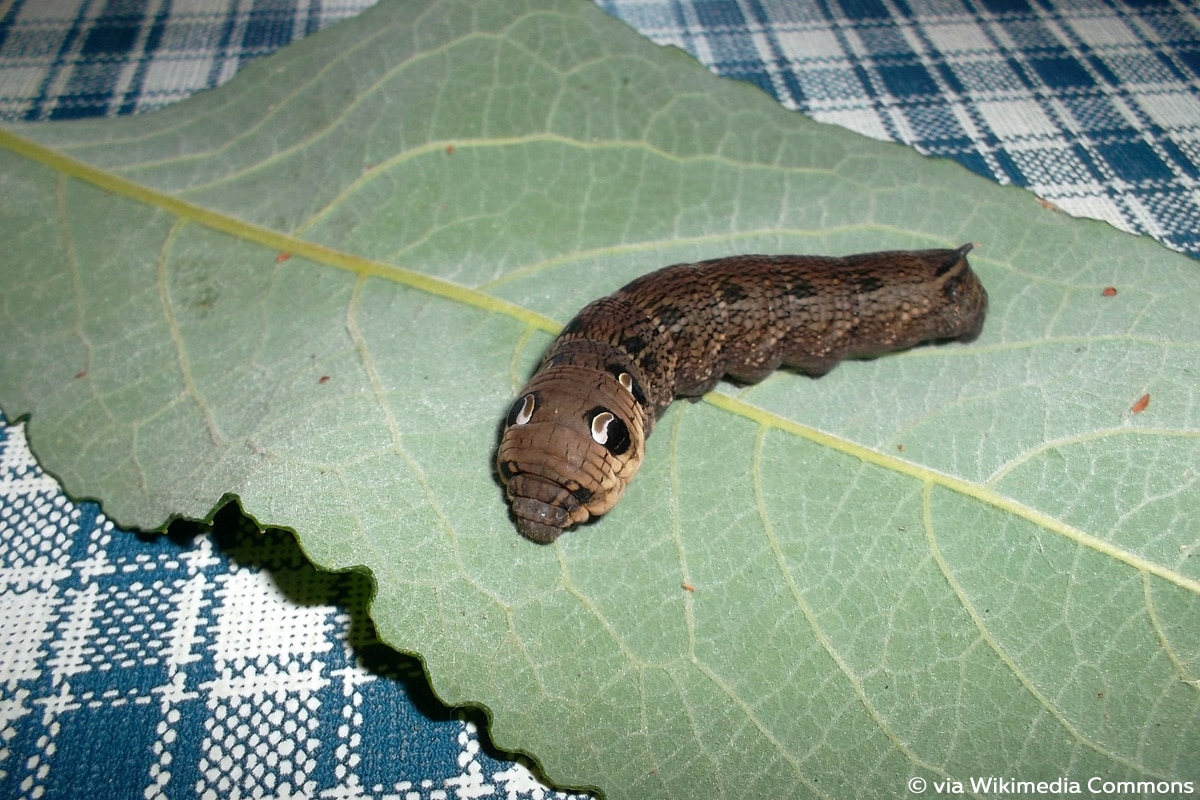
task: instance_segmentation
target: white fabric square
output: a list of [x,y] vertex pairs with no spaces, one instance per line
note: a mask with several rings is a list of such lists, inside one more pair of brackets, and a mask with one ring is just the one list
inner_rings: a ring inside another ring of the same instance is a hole
[[1133,96],[1136,102],[1154,122],[1165,128],[1176,128],[1200,126],[1200,100],[1196,95],[1183,92],[1168,92],[1160,94],[1145,94]]
[[1008,102],[978,102],[979,112],[988,126],[997,137],[1003,140],[1023,137],[1054,136],[1059,131],[1037,102],[1029,100],[1016,100]]
[[825,29],[807,29],[787,32],[779,36],[779,45],[785,56],[790,60],[799,62],[819,60],[844,59],[846,55],[837,37],[832,31]]
[[35,589],[27,591],[5,591],[0,597],[0,641],[5,643],[5,655],[0,660],[0,686],[36,679],[41,673],[38,664],[45,654],[43,644],[47,640],[57,618],[60,599],[56,590],[45,592]]
[[822,122],[838,125],[875,139],[887,141],[892,139],[883,122],[873,109],[865,108],[858,109],[832,110],[813,114],[814,118]]
[[328,618],[323,624],[314,624],[309,609],[297,604],[282,593],[269,573],[245,571],[224,576],[217,591],[220,604],[215,610],[216,620],[215,651],[219,668],[224,663],[236,664],[275,657],[287,663],[294,654],[324,652],[330,649]]
[[212,67],[212,59],[204,57],[183,59],[161,60],[151,63],[146,69],[143,85],[143,91],[148,94],[159,95],[179,95],[182,87],[203,88],[206,84],[208,74]]
[[1093,47],[1103,47],[1117,45],[1128,45],[1135,44],[1140,40],[1119,17],[1111,16],[1102,16],[1100,17],[1069,18],[1065,20],[1076,33],[1084,42]]
[[993,44],[981,26],[972,22],[937,24],[928,25],[924,30],[936,48],[945,53],[965,52],[974,50],[981,51],[992,49]]

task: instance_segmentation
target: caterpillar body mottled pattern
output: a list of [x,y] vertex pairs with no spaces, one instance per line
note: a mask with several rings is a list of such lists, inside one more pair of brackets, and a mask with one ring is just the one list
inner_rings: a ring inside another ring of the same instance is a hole
[[670,266],[636,279],[612,294],[588,304],[568,323],[508,412],[497,454],[498,469],[519,531],[532,541],[553,542],[565,529],[611,510],[642,463],[645,441],[657,419],[676,397],[700,397],[726,376],[745,383],[755,383],[782,365],[815,377],[826,373],[844,358],[871,357],[933,341],[971,341],[981,333],[988,302],[986,291],[966,260],[971,244],[955,249],[880,252],[839,257],[744,255]]

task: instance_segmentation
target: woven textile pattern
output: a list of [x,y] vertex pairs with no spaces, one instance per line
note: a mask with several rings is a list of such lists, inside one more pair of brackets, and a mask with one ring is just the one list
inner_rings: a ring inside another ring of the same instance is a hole
[[1103,219],[1123,229],[1148,234],[1173,247],[1200,257],[1200,19],[1195,6],[1167,3],[1072,2],[928,0],[849,0],[821,2],[711,2],[677,3],[601,0],[601,5],[655,41],[685,48],[719,74],[755,83],[789,107],[876,138],[904,142],[930,154],[949,157],[1000,182],[1025,186],[1072,214]]
[[[909,143],[926,153],[954,158],[976,172],[1029,188],[1072,214],[1103,219],[1125,230],[1151,235],[1174,248],[1200,256],[1200,14],[1195,4],[1156,2],[993,0],[915,0],[906,3],[883,0],[597,0],[602,7],[657,42],[683,47],[719,74],[755,83],[789,107],[873,137]],[[376,0],[261,0],[241,3],[200,0],[188,4],[131,0],[39,2],[16,0],[0,25],[0,118],[34,120],[128,113],[149,110],[230,78],[239,65],[372,4]]]
[[235,512],[220,514],[212,535],[201,527],[150,537],[116,529],[92,503],[73,504],[37,466],[25,442],[22,425],[3,425],[0,436],[0,797],[78,798],[101,786],[112,799],[196,796],[202,798],[304,797],[425,799],[490,797],[569,800],[573,795],[550,792],[522,764],[500,761],[483,750],[473,721],[445,710],[430,694],[418,663],[380,645],[365,614],[371,586],[365,576],[322,573],[308,565],[290,533],[260,533]]
[[136,113],[156,108],[229,80],[241,65],[372,5],[378,0],[270,0],[255,2],[153,2],[149,0],[109,0],[105,2],[17,0],[0,25],[0,117],[36,121]]

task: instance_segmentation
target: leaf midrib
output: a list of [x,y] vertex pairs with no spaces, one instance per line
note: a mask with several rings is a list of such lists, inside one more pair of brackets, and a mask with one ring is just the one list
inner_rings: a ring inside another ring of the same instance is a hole
[[0,127],[0,146],[28,159],[100,189],[164,211],[182,219],[291,256],[298,256],[365,277],[376,277],[484,310],[509,316],[533,328],[555,334],[562,326],[553,320],[516,304],[477,291],[453,282],[387,263],[359,256],[252,223],[187,201],[69,157]]
[[751,420],[762,426],[776,429],[808,440],[818,445],[856,458],[881,468],[913,479],[924,485],[941,487],[1036,525],[1069,541],[1114,559],[1139,571],[1153,575],[1200,596],[1200,582],[1101,539],[1061,520],[1025,505],[986,486],[955,477],[931,468],[898,458],[840,437],[783,417],[724,394],[711,392],[704,398],[712,405]]
[[[508,316],[532,328],[554,335],[561,329],[560,323],[517,304],[447,280],[315,243],[206,208],[77,160],[0,127],[0,146],[28,159],[100,189],[167,212],[179,218],[271,249],[367,277],[376,277],[489,312]],[[705,398],[707,402],[723,410],[807,440],[925,484],[939,486],[1032,523],[1067,540],[1114,559],[1144,573],[1150,573],[1200,597],[1200,582],[1113,544],[984,486],[910,462],[785,418],[727,395],[711,392]]]

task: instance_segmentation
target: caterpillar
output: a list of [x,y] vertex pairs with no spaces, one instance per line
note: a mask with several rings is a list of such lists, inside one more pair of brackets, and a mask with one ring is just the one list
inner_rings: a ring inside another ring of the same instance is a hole
[[782,365],[817,378],[845,358],[871,357],[933,341],[972,341],[981,333],[988,302],[986,291],[966,260],[971,244],[954,249],[877,252],[842,257],[743,255],[669,266],[637,278],[614,293],[586,305],[563,329],[506,415],[497,452],[497,468],[519,532],[535,542],[552,543],[565,529],[613,509],[643,461],[645,439],[674,397],[700,398],[726,375],[741,383],[755,383]]

